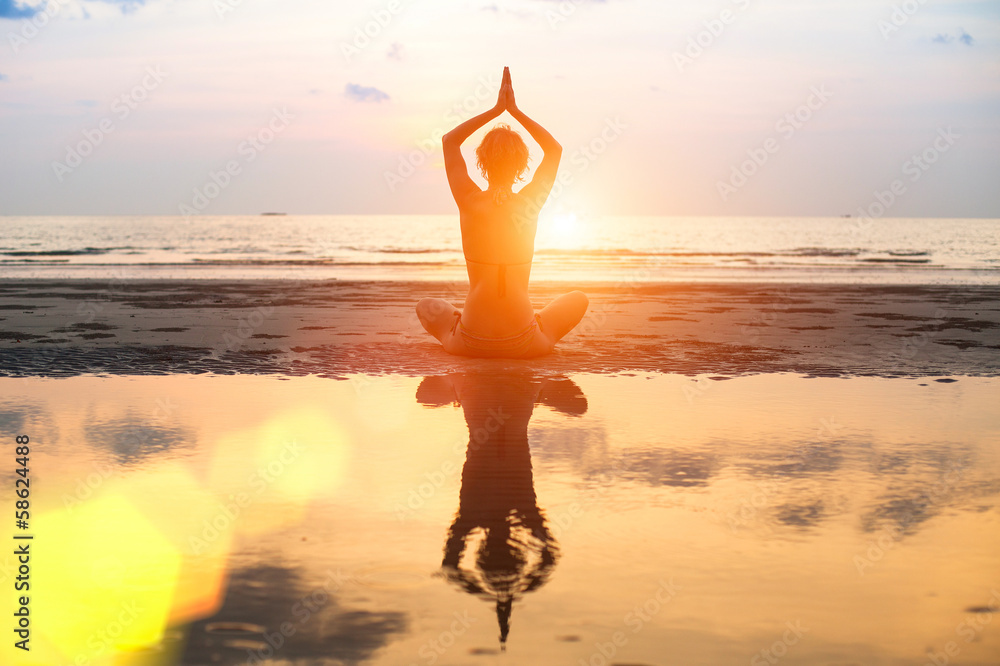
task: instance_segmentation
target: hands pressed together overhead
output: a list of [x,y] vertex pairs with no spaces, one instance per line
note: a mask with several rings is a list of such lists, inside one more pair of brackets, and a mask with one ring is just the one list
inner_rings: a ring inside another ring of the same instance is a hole
[[495,108],[501,111],[505,110],[513,113],[517,109],[509,68],[505,66],[497,103]]

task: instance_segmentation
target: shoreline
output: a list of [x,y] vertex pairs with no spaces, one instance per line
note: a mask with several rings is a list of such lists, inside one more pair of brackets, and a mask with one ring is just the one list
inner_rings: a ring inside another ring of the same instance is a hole
[[812,376],[946,377],[953,376],[1000,376],[1000,287],[976,285],[874,285],[854,284],[651,282],[532,283],[531,298],[538,309],[554,297],[578,286],[592,298],[587,318],[549,356],[530,360],[480,360],[449,356],[421,327],[412,308],[421,297],[441,297],[462,307],[466,281],[220,280],[60,280],[11,278],[0,280],[0,377],[237,373],[340,378],[355,374],[425,375],[472,368],[522,366],[550,374],[648,372],[725,377],[780,372]]
[[[593,269],[577,266],[547,266],[536,263],[532,270],[532,285],[564,285],[567,290],[611,283],[659,285],[795,285],[912,287],[937,286],[958,288],[988,286],[1000,288],[1000,269],[927,267],[914,268],[904,262],[867,264],[863,267],[747,267],[675,266],[667,267],[638,264],[619,266],[606,278],[593,278]],[[90,272],[97,264],[62,272],[38,271],[19,271],[23,266],[3,266],[7,273],[0,282],[23,283],[43,282],[136,283],[171,282],[221,283],[241,282],[266,283],[287,282],[310,283],[402,283],[428,285],[467,281],[465,263],[414,264],[408,262],[338,263],[334,274],[312,271],[312,266],[285,271],[275,275],[267,274],[274,267],[262,266],[263,275],[234,272],[231,266],[206,264],[193,267],[189,264],[147,266],[139,265],[141,272],[130,271],[132,266],[108,265],[117,272]]]

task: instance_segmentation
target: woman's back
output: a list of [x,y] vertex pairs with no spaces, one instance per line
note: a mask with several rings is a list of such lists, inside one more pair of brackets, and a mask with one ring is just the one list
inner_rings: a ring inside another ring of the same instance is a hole
[[460,209],[462,238],[470,284],[463,320],[469,327],[488,335],[502,336],[524,328],[524,321],[530,321],[533,311],[528,295],[528,290],[537,224],[537,214],[531,215],[524,197],[516,193],[508,193],[504,201],[497,202],[493,192],[485,191],[467,198]]

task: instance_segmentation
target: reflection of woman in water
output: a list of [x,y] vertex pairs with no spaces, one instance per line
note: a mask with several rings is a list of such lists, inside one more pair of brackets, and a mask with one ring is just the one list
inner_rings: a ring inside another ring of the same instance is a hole
[[[545,354],[584,317],[589,299],[579,290],[559,297],[536,315],[527,294],[538,214],[554,184],[562,149],[551,135],[516,106],[509,70],[506,67],[496,107],[459,125],[443,137],[444,161],[451,190],[459,209],[463,245],[470,285],[463,311],[440,299],[423,299],[417,306],[417,314],[424,328],[452,354],[485,357],[532,357]],[[511,189],[527,170],[528,150],[522,138],[507,125],[498,125],[487,134],[476,152],[479,168],[488,181],[488,190],[482,191],[470,177],[460,147],[468,137],[505,111],[509,112],[544,150],[544,157],[530,183],[516,193]]]
[[462,406],[470,434],[467,457],[463,470],[458,513],[450,529],[445,546],[442,566],[445,577],[471,594],[495,600],[500,630],[501,645],[505,643],[509,631],[513,600],[545,584],[558,556],[558,547],[538,506],[534,490],[527,427],[536,402],[550,405],[568,414],[579,415],[586,411],[586,399],[574,383],[567,379],[538,381],[524,373],[470,374],[425,378],[417,392],[419,402],[435,406],[456,402]]

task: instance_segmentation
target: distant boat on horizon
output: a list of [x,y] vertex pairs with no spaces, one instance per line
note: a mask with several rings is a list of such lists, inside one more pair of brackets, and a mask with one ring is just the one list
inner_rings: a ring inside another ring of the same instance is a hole
[[286,216],[287,214],[288,213],[280,212],[265,212],[260,214],[262,215],[260,216]]

